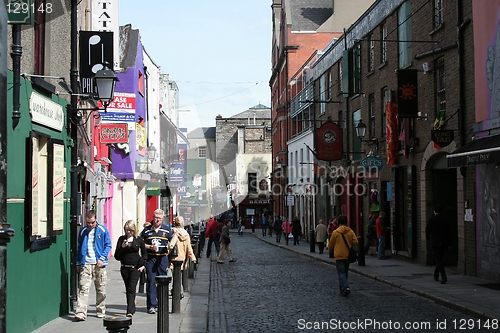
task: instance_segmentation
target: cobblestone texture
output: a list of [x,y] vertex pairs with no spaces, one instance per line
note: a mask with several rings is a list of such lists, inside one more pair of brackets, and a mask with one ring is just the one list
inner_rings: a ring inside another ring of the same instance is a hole
[[[352,295],[346,298],[339,295],[337,273],[334,265],[327,264],[263,242],[252,235],[246,235],[242,237],[232,234],[233,254],[238,262],[217,264],[213,258],[210,286],[208,332],[335,332],[339,331],[352,332],[448,332],[457,331],[461,319],[477,321],[468,332],[478,331],[477,320],[439,305],[429,300],[393,287],[350,273],[349,280]],[[399,323],[402,327],[407,321],[413,325],[429,323],[427,328],[405,330],[401,327],[397,329]],[[366,319],[376,321],[380,327],[366,326],[358,326],[358,322],[365,323]],[[446,319],[446,329],[437,329],[437,322],[443,323]],[[356,325],[340,330],[347,322],[356,322]],[[454,329],[453,319],[458,327]]]

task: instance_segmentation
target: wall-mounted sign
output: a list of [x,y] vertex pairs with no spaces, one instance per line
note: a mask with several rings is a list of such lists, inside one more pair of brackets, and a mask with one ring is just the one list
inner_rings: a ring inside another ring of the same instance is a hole
[[32,117],[32,121],[60,131],[62,130],[64,123],[64,118],[63,107],[55,102],[33,91],[30,98],[30,112]]
[[452,130],[431,130],[431,138],[433,142],[437,145],[441,147],[445,147],[449,145],[454,139],[454,131]]
[[398,81],[397,99],[398,103],[398,118],[414,118],[418,117],[418,90],[417,69],[397,69]]
[[100,129],[100,142],[105,144],[112,143],[127,143],[129,139],[128,133],[128,125],[125,123],[114,124],[112,123],[104,123],[106,124],[101,124]]
[[97,72],[103,68],[103,63],[108,62],[112,68],[114,62],[113,57],[114,52],[113,47],[113,32],[97,31],[80,31],[79,34],[80,68],[79,66],[82,94],[91,94],[96,93],[94,85],[93,78]]
[[383,161],[379,157],[373,156],[367,156],[361,160],[360,165],[364,170],[365,173],[369,173],[371,174],[376,172],[377,174],[383,167]]
[[[32,14],[34,11],[34,5],[31,0],[8,0],[6,6],[8,17],[7,24],[32,24]],[[43,2],[42,4],[42,10],[43,8]]]

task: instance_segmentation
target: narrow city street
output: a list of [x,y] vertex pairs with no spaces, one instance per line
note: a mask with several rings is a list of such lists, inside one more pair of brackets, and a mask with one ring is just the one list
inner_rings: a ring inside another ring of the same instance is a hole
[[[441,306],[430,300],[391,286],[349,272],[349,279],[351,293],[347,298],[339,295],[336,269],[334,265],[328,264],[267,243],[248,233],[241,237],[233,233],[231,245],[236,263],[218,264],[212,259],[209,307],[208,332],[322,332],[331,331],[364,332],[409,331],[430,332],[457,331],[464,322],[463,328],[470,332],[477,331],[477,319]],[[288,247],[294,247],[292,241]],[[475,321],[475,325],[466,326]]]

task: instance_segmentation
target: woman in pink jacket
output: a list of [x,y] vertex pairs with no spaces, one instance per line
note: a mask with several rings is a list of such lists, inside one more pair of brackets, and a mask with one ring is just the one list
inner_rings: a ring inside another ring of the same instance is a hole
[[282,227],[283,231],[285,237],[286,245],[288,245],[289,238],[289,234],[290,234],[292,230],[291,227],[291,223],[285,219],[284,220],[282,223]]

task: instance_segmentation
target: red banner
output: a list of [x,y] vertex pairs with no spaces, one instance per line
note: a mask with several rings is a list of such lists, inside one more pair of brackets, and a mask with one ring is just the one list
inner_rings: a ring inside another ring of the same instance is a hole
[[338,125],[331,121],[328,121],[321,126],[316,132],[316,158],[320,160],[330,161],[339,160],[343,159],[343,131]]
[[398,89],[397,93],[398,113],[398,118],[414,118],[418,117],[418,90],[417,69],[397,69],[398,79]]
[[392,99],[394,92],[391,92],[391,101],[386,102],[386,137],[387,159],[387,165],[396,165],[398,162],[399,147],[398,126],[398,117],[397,119],[398,111],[398,104],[394,103]]
[[128,125],[125,123],[120,123],[116,124],[110,123],[104,123],[100,125],[100,142],[104,144],[113,143],[128,143],[129,139],[128,134]]

